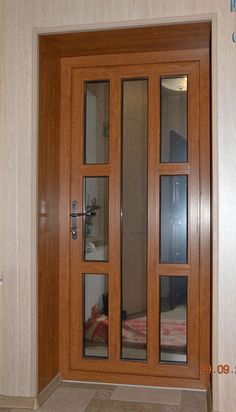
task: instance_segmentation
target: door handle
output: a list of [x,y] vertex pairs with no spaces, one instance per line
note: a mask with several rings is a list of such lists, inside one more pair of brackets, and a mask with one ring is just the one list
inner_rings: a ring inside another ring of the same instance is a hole
[[76,229],[72,227],[71,227],[70,231],[71,231],[73,241],[75,239],[77,239],[77,227]]
[[71,227],[70,231],[71,231],[72,240],[76,240],[77,238],[77,217],[87,217],[94,216],[96,215],[96,211],[94,211],[92,207],[87,210],[88,211],[82,212],[78,212],[78,202],[75,200],[73,200],[71,206],[71,211],[70,215],[71,219]]
[[87,210],[89,211],[79,213],[77,212],[73,213],[73,212],[69,215],[73,218],[76,217],[91,216],[95,216],[96,214],[96,212],[95,211],[91,211]]

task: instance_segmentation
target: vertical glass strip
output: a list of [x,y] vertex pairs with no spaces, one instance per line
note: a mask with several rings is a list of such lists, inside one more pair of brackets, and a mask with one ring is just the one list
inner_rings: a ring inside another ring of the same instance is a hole
[[108,246],[109,224],[109,177],[84,177],[84,210],[87,214],[84,218],[84,259],[87,261],[107,261],[109,256]]
[[180,77],[176,77],[162,78],[161,81],[161,162],[188,162],[188,138],[187,134],[188,100],[187,102],[188,91],[187,76],[182,76]]
[[102,274],[83,274],[84,294],[84,357],[97,357],[108,358],[108,275]]
[[160,259],[161,263],[187,263],[187,181],[188,183],[187,176],[177,175],[173,176],[161,176],[160,181],[161,186],[160,195],[161,199],[160,200],[161,207],[160,214]]
[[161,276],[160,279],[160,362],[177,363],[187,363],[187,276]]
[[95,81],[91,82],[86,82],[85,93],[85,159],[85,164],[103,164],[108,163],[109,141],[109,93],[110,85],[108,81]]
[[121,356],[123,359],[146,360],[147,356],[146,348],[147,342],[146,334],[147,322],[147,248],[147,80],[140,79],[134,80],[123,80],[123,127],[122,150],[122,229],[121,237],[122,251],[122,331]]

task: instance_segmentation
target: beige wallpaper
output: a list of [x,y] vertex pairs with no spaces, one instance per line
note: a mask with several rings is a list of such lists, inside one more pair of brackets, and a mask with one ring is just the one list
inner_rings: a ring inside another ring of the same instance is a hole
[[[0,270],[3,276],[3,325],[0,332],[0,338],[3,344],[3,366],[0,372],[4,378],[0,382],[0,393],[10,395],[33,396],[36,392],[36,238],[36,185],[37,109],[36,32],[45,31],[77,30],[94,28],[152,24],[180,21],[202,20],[210,18],[214,19],[213,38],[213,253],[214,257],[213,266],[213,331],[214,351],[213,366],[224,363],[235,367],[235,353],[236,331],[234,327],[236,315],[236,277],[234,259],[235,252],[236,210],[235,172],[236,168],[236,119],[235,112],[236,90],[235,74],[236,60],[236,45],[232,43],[232,34],[236,29],[235,14],[230,13],[230,2],[225,0],[38,0],[0,0],[1,19],[5,23],[0,25],[1,51],[2,63],[0,73],[1,110],[0,169]],[[223,412],[233,410],[236,402],[236,374],[222,376],[214,374],[214,399],[215,411]]]
[[[1,32],[0,39],[0,151],[1,155],[0,168],[0,216],[4,216],[4,202],[2,201],[3,197],[3,187],[4,169],[2,159],[3,161],[4,139],[4,126],[3,93],[3,70],[4,42],[4,38]],[[3,316],[2,291],[2,284],[0,287],[0,394],[2,389],[3,361],[3,355],[2,351],[3,339],[3,325],[2,320]],[[0,219],[0,279],[3,275],[4,263],[4,238],[3,219]],[[4,27],[3,24],[3,5],[4,4],[0,3],[0,27]]]

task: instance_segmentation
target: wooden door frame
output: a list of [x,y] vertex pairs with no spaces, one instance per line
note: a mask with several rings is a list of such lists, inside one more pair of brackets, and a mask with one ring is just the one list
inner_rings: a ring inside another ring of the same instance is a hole
[[[39,391],[58,373],[59,356],[59,303],[62,297],[59,290],[59,206],[59,187],[67,177],[60,176],[60,67],[61,58],[65,57],[97,55],[110,55],[117,54],[121,57],[126,53],[140,53],[140,58],[151,58],[155,55],[159,62],[166,60],[168,52],[172,50],[172,56],[181,60],[192,59],[197,53],[202,71],[205,63],[209,66],[210,37],[211,25],[207,23],[193,23],[131,29],[120,29],[110,30],[108,36],[106,31],[79,33],[52,35],[44,35],[39,38],[40,54],[40,120],[39,147],[39,199],[40,205],[46,198],[49,204],[45,214],[41,213],[39,217]],[[205,342],[204,355],[205,362],[209,364],[210,356],[210,304],[207,292],[210,288],[210,254],[209,241],[201,247],[201,254],[207,263],[201,270],[206,274],[201,281],[201,309],[208,318],[208,330],[201,330],[200,341]],[[151,379],[138,379],[136,383],[155,385],[197,387],[207,388],[209,380],[204,374],[199,381],[192,382],[177,380],[171,383],[169,378],[159,381]],[[208,179],[203,179],[202,193],[204,204],[203,222],[202,229],[209,233],[210,211],[209,197],[210,191]],[[201,134],[210,135],[209,111],[210,107],[210,96],[208,86],[201,95],[201,99],[208,102],[206,111],[202,112],[202,125]],[[201,170],[202,176],[210,176],[210,164],[205,162],[203,157]],[[201,148],[209,157],[210,149],[208,137]],[[67,263],[62,259],[60,263],[60,275],[62,279]],[[66,153],[69,147],[64,141],[61,150]],[[60,308],[65,309],[66,300],[64,299]],[[65,338],[61,345],[68,345]],[[48,331],[48,335],[45,339],[45,327]],[[53,350],[54,357],[50,356]]]

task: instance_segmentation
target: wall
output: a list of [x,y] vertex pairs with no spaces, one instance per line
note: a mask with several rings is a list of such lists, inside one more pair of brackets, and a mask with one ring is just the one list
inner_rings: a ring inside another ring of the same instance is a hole
[[[0,36],[0,107],[3,110],[0,110],[0,149],[2,153],[3,147],[3,131],[4,127],[3,98],[3,53],[4,55],[3,46],[3,36]],[[2,352],[3,338],[3,327],[2,320],[3,316],[2,293],[2,285],[0,285],[0,389],[2,386],[2,376],[3,364],[2,366],[3,358]],[[1,220],[0,223],[0,278],[2,275],[4,263],[4,250],[3,246],[4,242],[3,225]],[[0,4],[0,27],[3,27],[3,21],[2,4]],[[0,188],[0,198],[1,200],[3,193],[3,182],[1,179]],[[0,162],[0,176],[4,176],[3,171],[4,171],[2,162]],[[3,214],[3,202],[0,200],[0,216],[4,215]]]
[[[236,210],[235,176],[236,164],[236,119],[235,112],[236,90],[235,74],[236,60],[236,46],[232,42],[231,37],[236,28],[236,14],[229,12],[230,2],[226,0],[118,0],[24,0],[2,0],[0,4],[1,18],[4,22],[0,26],[1,50],[3,63],[1,68],[1,108],[0,169],[0,268],[3,275],[3,325],[0,334],[3,344],[3,366],[1,370],[0,393],[8,395],[32,396],[36,394],[36,314],[36,196],[37,98],[36,45],[34,31],[84,30],[95,27],[155,24],[176,21],[203,20],[213,16],[213,179],[213,365],[228,364],[235,367],[235,351],[236,331],[234,327],[236,312],[236,282],[234,258],[235,252]],[[214,374],[214,410],[220,412],[233,410],[236,402],[236,374],[220,375]]]

